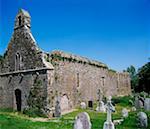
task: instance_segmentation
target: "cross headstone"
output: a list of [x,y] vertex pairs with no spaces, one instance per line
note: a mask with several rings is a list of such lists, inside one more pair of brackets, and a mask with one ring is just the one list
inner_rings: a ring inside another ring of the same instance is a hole
[[98,97],[98,101],[102,101],[102,92],[99,88],[97,93]]
[[105,112],[106,110],[104,103],[102,100],[102,92],[99,88],[97,93],[98,97],[98,104],[96,110],[96,111],[101,112]]
[[107,119],[105,123],[104,124],[103,129],[115,129],[114,125],[112,121],[111,114],[113,112],[115,112],[115,107],[112,105],[111,100],[111,96],[109,97],[108,98],[106,106],[107,114]]

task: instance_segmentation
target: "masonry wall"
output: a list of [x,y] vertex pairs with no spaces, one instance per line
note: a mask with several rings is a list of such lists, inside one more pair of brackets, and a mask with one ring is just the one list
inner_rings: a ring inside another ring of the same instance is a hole
[[[44,96],[47,97],[47,79],[47,75],[45,70],[41,70],[43,71],[38,71],[22,72],[17,73],[15,72],[9,74],[5,74],[0,77],[0,82],[1,80],[0,87],[0,101],[1,99],[0,107],[5,108],[12,108],[16,110],[17,110],[15,91],[17,89],[19,89],[21,92],[21,99],[22,105],[21,103],[22,111],[27,108],[29,107],[28,103],[30,92],[31,94],[31,89],[34,89],[35,85],[36,84],[34,84],[36,80],[40,80],[41,84],[40,86],[38,85],[40,88],[38,90],[37,97],[39,93],[44,97]],[[45,107],[47,106],[47,102],[45,98],[44,102]],[[30,95],[30,99],[32,97],[35,99],[36,99],[36,96],[31,96]],[[36,92],[35,89],[34,92]],[[38,72],[38,74],[36,73]]]
[[[17,104],[16,106],[15,90],[18,89],[21,91],[21,101],[22,105],[21,106],[22,110],[29,107],[29,106],[33,108],[40,105],[35,105],[37,104],[41,104],[39,108],[43,109],[43,111],[48,111],[47,107],[48,99],[47,94],[48,80],[48,76],[47,72],[49,71],[49,73],[50,73],[52,69],[52,65],[44,60],[44,53],[37,47],[36,42],[33,37],[30,30],[30,25],[25,23],[30,21],[29,17],[27,13],[21,10],[17,16],[15,22],[15,26],[13,34],[7,48],[0,66],[0,98],[0,108],[11,108],[16,109]],[[19,24],[18,17],[22,16],[22,20],[21,24]]]
[[[128,95],[131,93],[129,79],[129,75],[126,73],[122,73],[111,72],[107,67],[103,66],[99,66],[83,62],[82,60],[80,61],[75,61],[72,59],[66,58],[66,55],[65,57],[61,57],[62,55],[57,54],[59,55],[54,57],[56,58],[52,58],[52,63],[55,67],[55,86],[60,93],[61,98],[62,97],[66,94],[69,100],[69,107],[67,108],[72,108],[78,104],[82,101],[88,102],[89,101],[96,101],[98,98],[97,93],[99,88],[101,90],[105,96],[116,96],[120,95],[125,96],[123,95]],[[55,54],[60,52],[54,52]]]

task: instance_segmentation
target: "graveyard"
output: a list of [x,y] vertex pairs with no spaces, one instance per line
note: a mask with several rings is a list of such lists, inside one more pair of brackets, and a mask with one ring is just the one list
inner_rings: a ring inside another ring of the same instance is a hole
[[[96,106],[96,103],[93,108],[94,109],[85,108],[87,109],[82,109],[79,107],[74,111],[70,113],[60,116],[62,117],[56,118],[51,118],[51,119],[40,117],[39,117],[34,116],[33,118],[31,113],[29,118],[29,115],[25,115],[21,113],[7,109],[1,109],[0,112],[0,129],[45,129],[73,129],[75,118],[78,114],[82,112],[86,112],[89,114],[91,123],[91,129],[103,129],[103,125],[106,120],[106,117],[107,113],[102,113],[98,112],[95,110]],[[122,119],[122,109],[126,108],[129,112],[128,117],[123,119],[125,120],[119,124],[116,123],[115,125],[115,129],[139,129],[141,128],[137,126],[137,113],[140,111],[144,111],[147,115],[149,119],[150,117],[150,111],[146,111],[142,108],[135,111],[132,110],[132,105],[130,102],[130,98],[129,97],[125,97],[121,98],[117,98],[113,100],[116,101],[115,108],[116,112],[112,113],[112,120],[113,122],[116,120]],[[149,129],[150,127],[150,120],[148,120],[148,127],[143,129]]]

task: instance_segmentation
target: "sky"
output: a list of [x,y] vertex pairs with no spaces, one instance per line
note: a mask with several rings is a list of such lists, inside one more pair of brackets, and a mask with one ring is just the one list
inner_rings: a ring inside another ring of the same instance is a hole
[[43,50],[47,52],[51,52],[53,50],[61,50],[69,53],[73,53],[79,55],[92,59],[97,60],[106,64],[112,69],[119,71],[125,70],[128,66],[132,65],[138,68],[147,63],[150,56],[150,0],[0,0],[0,54],[4,54],[13,32],[14,25],[14,21],[19,9],[22,8],[26,10],[30,13],[31,17],[31,30],[33,35],[36,40],[39,47]]

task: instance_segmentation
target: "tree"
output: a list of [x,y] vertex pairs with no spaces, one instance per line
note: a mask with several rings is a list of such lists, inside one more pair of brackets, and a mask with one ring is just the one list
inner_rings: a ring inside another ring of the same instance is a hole
[[134,66],[132,64],[131,66],[126,69],[128,70],[124,70],[130,74],[131,82],[131,88],[135,91],[138,85],[138,79],[137,72]]
[[150,93],[150,62],[147,63],[139,69],[138,73],[139,81],[138,85],[138,89],[141,93],[141,91],[146,91],[144,92]]

